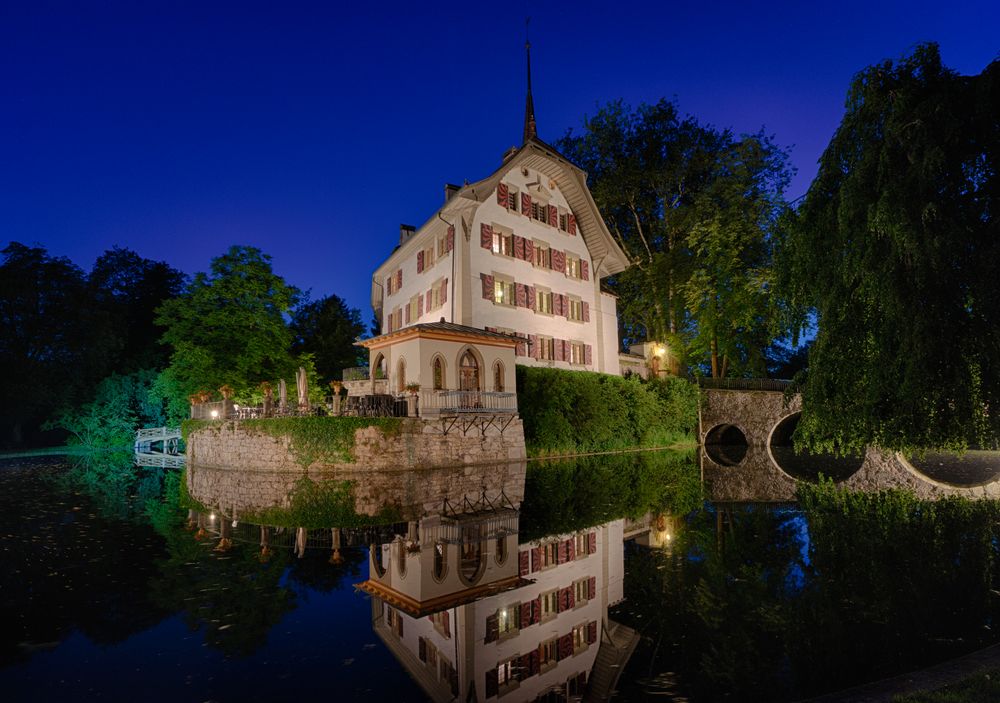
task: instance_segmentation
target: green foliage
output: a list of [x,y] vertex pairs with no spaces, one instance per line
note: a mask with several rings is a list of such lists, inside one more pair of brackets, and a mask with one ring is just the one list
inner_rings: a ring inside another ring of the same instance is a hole
[[611,231],[633,265],[608,281],[619,297],[618,309],[628,338],[664,341],[692,362],[711,370],[713,376],[764,372],[763,350],[782,330],[784,318],[772,292],[772,237],[782,213],[788,210],[783,195],[791,174],[787,154],[763,133],[735,137],[730,131],[699,124],[693,117],[681,117],[676,105],[664,99],[654,105],[640,105],[635,111],[619,101],[600,108],[595,116],[586,120],[581,134],[568,133],[557,145],[572,160],[588,172],[590,189]]
[[991,701],[1000,700],[1000,670],[994,670],[987,672],[980,672],[958,683],[930,692],[924,692],[907,695],[894,696],[891,703],[981,703],[985,701]]
[[253,247],[232,246],[227,253],[212,260],[210,274],[198,273],[181,296],[165,302],[157,311],[157,322],[166,329],[162,339],[172,347],[171,363],[160,387],[174,395],[174,405],[179,406],[190,395],[200,390],[213,392],[224,385],[232,387],[238,395],[247,393],[262,381],[281,377],[292,378],[299,364],[290,351],[292,339],[285,318],[297,301],[299,292],[271,270],[270,257]]
[[995,61],[978,76],[964,77],[942,66],[936,45],[920,45],[910,56],[873,65],[857,74],[850,88],[844,118],[821,159],[819,171],[792,226],[783,232],[779,279],[788,299],[801,314],[815,310],[819,331],[809,355],[808,373],[800,377],[804,408],[797,439],[815,450],[859,451],[871,445],[903,451],[925,448],[960,449],[970,444],[988,445],[1000,437],[1000,406],[1000,296],[995,270],[1000,253],[996,204],[1000,198],[1000,142],[996,130],[997,106],[1000,102],[1000,61]]
[[546,455],[621,450],[645,447],[665,447],[686,439],[696,429],[699,397],[697,386],[683,379],[673,377],[648,381],[633,377],[628,379],[604,374],[535,367],[517,366],[517,379],[519,411],[524,424],[525,440],[530,455]]
[[685,514],[701,505],[702,499],[700,475],[692,452],[650,451],[623,454],[583,457],[567,460],[548,460],[529,463],[526,477],[525,499],[521,506],[520,533],[522,543],[550,535],[565,534],[623,517],[638,518],[650,511],[654,513]]
[[[289,439],[291,450],[302,467],[307,467],[315,462],[338,463],[354,461],[353,452],[356,430],[377,426],[386,436],[395,436],[399,432],[404,418],[318,417],[308,417],[266,418],[239,421],[242,428],[259,432],[275,437]],[[182,437],[186,440],[191,433],[220,426],[220,422],[199,420],[184,420],[181,425]]]
[[157,427],[165,425],[166,418],[162,400],[153,389],[158,374],[151,370],[140,370],[127,375],[114,374],[102,381],[98,386],[92,401],[75,409],[66,411],[52,425],[68,430],[78,443],[91,449],[132,447],[135,430],[141,427]]
[[349,307],[339,296],[331,295],[324,298],[304,304],[295,311],[290,324],[293,337],[293,351],[297,354],[312,354],[323,390],[331,380],[341,380],[343,369],[362,365],[364,357],[359,354],[360,350],[353,342],[363,334],[364,328],[359,310]]
[[360,515],[355,510],[354,481],[323,480],[318,482],[302,476],[296,483],[290,495],[290,508],[274,507],[239,516],[245,521],[257,524],[291,528],[304,527],[309,529],[338,527],[348,528],[395,523],[400,520],[399,510],[385,505],[376,516]]

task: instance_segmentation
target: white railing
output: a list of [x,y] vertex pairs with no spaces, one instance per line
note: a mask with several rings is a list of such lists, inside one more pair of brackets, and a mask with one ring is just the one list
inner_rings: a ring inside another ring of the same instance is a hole
[[420,416],[430,415],[476,413],[511,414],[517,414],[517,393],[509,392],[482,391],[436,390],[425,390],[420,392],[419,405]]

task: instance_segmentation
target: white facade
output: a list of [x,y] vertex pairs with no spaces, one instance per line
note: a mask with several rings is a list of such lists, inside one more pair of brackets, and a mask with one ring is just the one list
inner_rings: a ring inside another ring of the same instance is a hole
[[[491,547],[485,554],[480,580],[457,588],[447,569],[438,585],[417,563],[430,600],[416,601],[394,588],[373,593],[373,628],[434,701],[503,699],[529,702],[555,688],[573,695],[582,693],[594,666],[609,608],[623,599],[623,523],[622,519],[567,535],[555,535],[517,546],[512,534],[503,542],[515,548],[502,556]],[[385,567],[375,566],[372,579],[388,585],[399,545],[380,553]],[[495,595],[481,590],[492,583]],[[438,608],[427,608],[435,600]]]
[[619,374],[616,298],[601,291],[599,279],[622,271],[629,263],[607,229],[586,186],[586,175],[538,139],[532,138],[506,159],[502,167],[488,178],[456,190],[439,211],[415,232],[403,230],[400,245],[373,275],[372,302],[385,334],[418,323],[443,321],[520,336],[524,340],[516,348],[517,363]]

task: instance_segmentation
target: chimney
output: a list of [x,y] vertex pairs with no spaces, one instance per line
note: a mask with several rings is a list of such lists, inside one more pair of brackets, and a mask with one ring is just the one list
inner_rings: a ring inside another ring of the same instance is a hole
[[412,225],[400,224],[400,237],[399,244],[402,245],[411,237],[415,234],[416,227]]
[[446,183],[444,187],[444,200],[446,204],[460,189],[460,186],[448,183]]

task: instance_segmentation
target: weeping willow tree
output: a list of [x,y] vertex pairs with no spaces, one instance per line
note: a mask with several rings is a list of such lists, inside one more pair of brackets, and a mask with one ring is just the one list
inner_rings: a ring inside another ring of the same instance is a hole
[[1000,61],[995,61],[978,76],[962,76],[943,66],[936,46],[928,43],[901,60],[881,62],[858,73],[850,88],[843,120],[822,157],[819,172],[799,211],[797,224],[788,231],[779,259],[780,280],[794,306],[817,313],[818,333],[809,356],[808,374],[800,378],[804,405],[798,439],[812,448],[860,451],[867,445],[903,450],[926,448],[956,449],[995,442],[1000,433],[1000,289],[995,276],[1000,254],[1000,178]]
[[787,154],[763,133],[741,136],[698,123],[694,118],[682,116],[674,103],[662,100],[654,105],[641,105],[634,110],[619,101],[601,107],[579,133],[569,132],[558,144],[564,154],[588,172],[589,186],[612,234],[630,259],[631,267],[608,281],[619,297],[618,309],[626,339],[667,341],[674,350],[683,350],[689,361],[716,376],[764,372],[763,351],[780,331],[772,293],[773,231],[786,206],[783,193],[791,174]]

